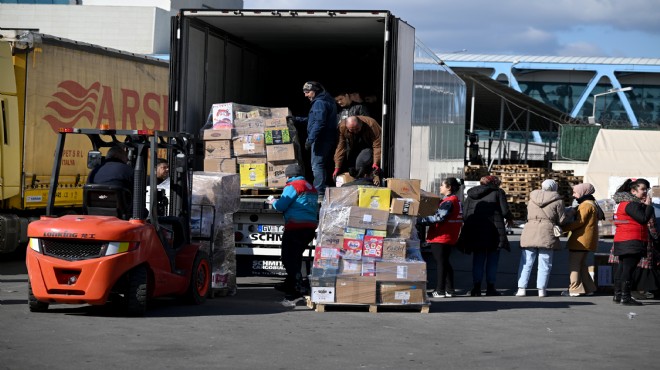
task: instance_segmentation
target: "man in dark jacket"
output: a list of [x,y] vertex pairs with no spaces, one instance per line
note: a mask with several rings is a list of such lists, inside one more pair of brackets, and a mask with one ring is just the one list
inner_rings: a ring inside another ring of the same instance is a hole
[[93,184],[99,184],[120,186],[132,192],[134,176],[134,171],[132,167],[127,164],[128,160],[127,154],[123,149],[118,146],[112,146],[107,153],[104,162],[99,166],[93,169],[88,178],[88,183]]
[[335,100],[341,109],[338,122],[351,116],[370,116],[369,111],[366,106],[361,103],[356,102],[351,99],[349,94],[346,89],[341,93],[335,96]]
[[333,98],[325,89],[321,84],[315,81],[309,81],[304,84],[303,89],[304,94],[311,102],[311,106],[308,117],[295,117],[295,121],[307,123],[307,139],[305,143],[305,148],[311,151],[311,165],[314,178],[313,185],[317,189],[320,196],[324,195],[332,159],[332,152],[336,145],[337,141],[337,127],[336,129],[337,109],[336,104]]

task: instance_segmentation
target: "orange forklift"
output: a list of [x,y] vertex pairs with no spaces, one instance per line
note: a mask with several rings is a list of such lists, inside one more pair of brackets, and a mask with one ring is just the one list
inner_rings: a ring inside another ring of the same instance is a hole
[[[188,134],[148,130],[126,130],[69,128],[60,130],[56,147],[46,214],[28,225],[29,246],[25,255],[29,279],[28,302],[30,311],[45,311],[53,303],[103,305],[109,302],[118,303],[128,316],[143,316],[150,298],[165,296],[181,296],[194,305],[203,303],[211,291],[211,267],[209,256],[191,239],[190,222],[193,145]],[[53,216],[54,204],[66,138],[71,135],[85,135],[91,143],[87,158],[87,167],[91,169],[100,164],[103,159],[102,149],[118,145],[128,151],[129,163],[134,168],[134,185],[132,190],[117,186],[94,184],[86,184],[83,188],[83,214],[75,215]],[[170,163],[169,200],[164,189],[157,189],[155,171],[157,155],[166,153]],[[150,190],[147,200],[147,182]]]

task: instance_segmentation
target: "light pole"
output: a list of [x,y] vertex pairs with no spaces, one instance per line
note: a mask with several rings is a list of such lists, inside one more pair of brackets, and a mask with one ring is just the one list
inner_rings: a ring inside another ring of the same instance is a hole
[[596,111],[596,101],[597,97],[614,93],[629,91],[633,89],[633,87],[624,87],[622,88],[612,88],[608,90],[605,92],[593,95],[594,98],[592,116],[588,118],[589,122],[589,123],[594,124],[596,123],[596,119],[595,115]]

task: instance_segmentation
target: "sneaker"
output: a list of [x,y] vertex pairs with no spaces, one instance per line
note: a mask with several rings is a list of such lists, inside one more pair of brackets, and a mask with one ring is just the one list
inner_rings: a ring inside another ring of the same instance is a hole
[[526,289],[524,288],[518,288],[518,290],[515,295],[515,296],[520,297],[526,296]]
[[579,296],[581,295],[578,293],[570,293],[570,292],[566,290],[567,291],[562,291],[561,296],[580,297]]
[[447,298],[453,298],[455,295],[455,293],[453,292],[446,291],[444,297]]
[[541,297],[546,297],[547,294],[546,289],[539,289],[538,292],[538,296]]
[[437,291],[433,291],[431,294],[431,297],[434,298],[440,298],[445,296],[443,295],[442,295],[438,292]]

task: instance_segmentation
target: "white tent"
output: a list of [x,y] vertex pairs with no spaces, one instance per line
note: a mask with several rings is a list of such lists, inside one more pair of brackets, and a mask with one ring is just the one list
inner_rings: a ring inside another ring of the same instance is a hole
[[645,178],[650,182],[651,186],[658,185],[660,177],[660,131],[636,130],[619,130],[601,129],[598,134],[593,147],[585,173],[584,182],[593,184],[596,191],[594,195],[596,199],[610,198],[619,186],[628,178]]

